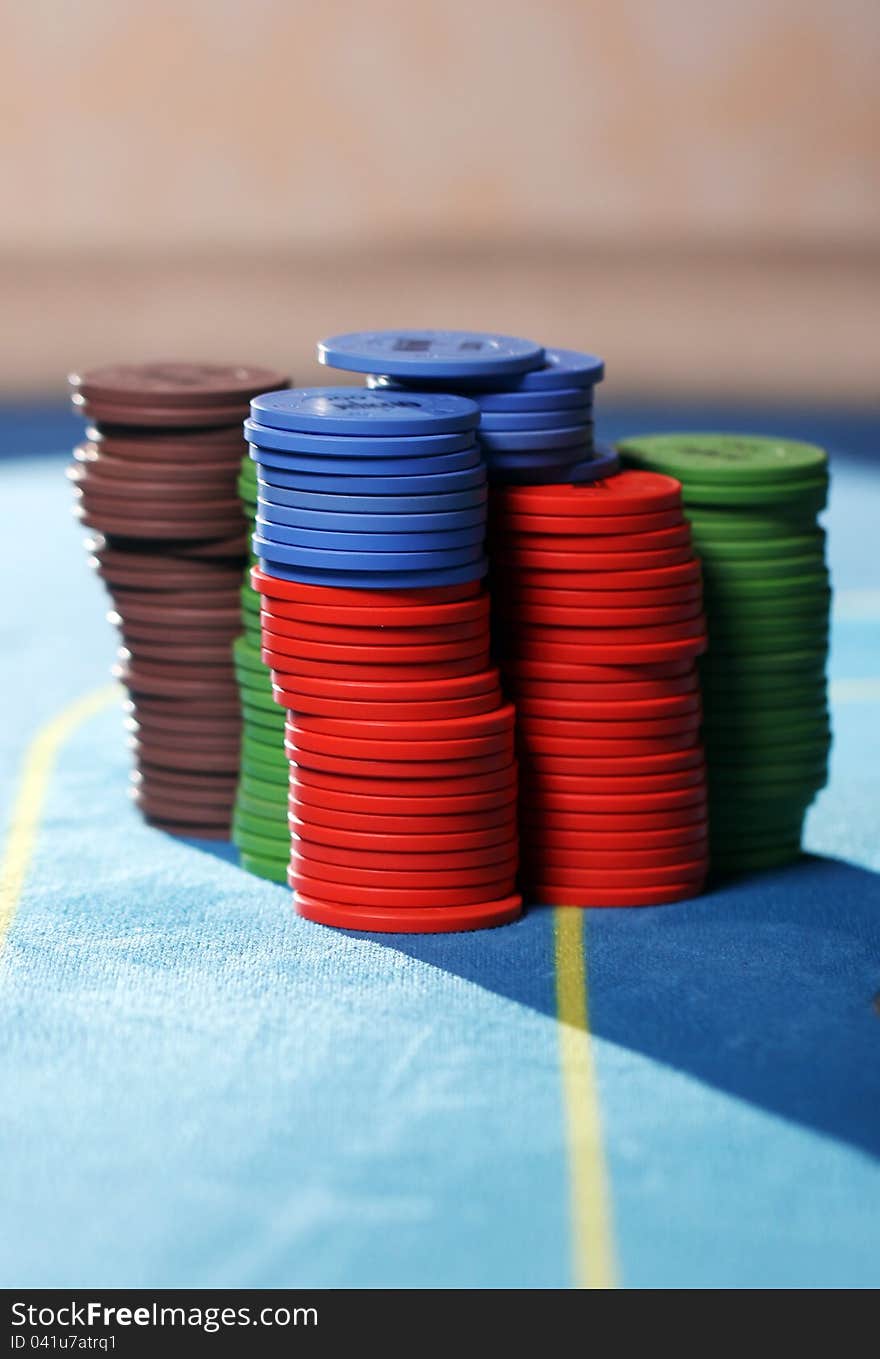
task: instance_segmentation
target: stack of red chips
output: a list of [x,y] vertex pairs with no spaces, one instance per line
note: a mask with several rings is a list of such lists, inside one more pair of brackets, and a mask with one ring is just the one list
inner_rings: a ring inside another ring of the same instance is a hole
[[497,486],[492,501],[491,546],[493,602],[497,612],[495,637],[506,688],[515,698],[522,770],[521,828],[524,886],[533,899],[571,906],[628,906],[658,904],[698,895],[707,871],[707,797],[696,659],[706,648],[700,567],[682,511],[680,484],[671,477],[639,471],[628,471],[591,485]]
[[275,701],[288,710],[286,750],[291,761],[289,808],[292,845],[289,879],[301,914],[320,923],[364,930],[422,932],[470,929],[503,923],[519,916],[514,710],[501,694],[498,672],[489,662],[489,599],[479,581],[419,589],[376,590],[321,586],[273,576],[255,567],[251,580],[262,598],[263,661],[271,668]]

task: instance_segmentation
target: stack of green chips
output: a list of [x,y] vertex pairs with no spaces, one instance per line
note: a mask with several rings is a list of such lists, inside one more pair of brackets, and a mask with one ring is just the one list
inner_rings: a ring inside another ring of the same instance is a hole
[[711,865],[720,874],[780,866],[799,856],[803,821],[807,808],[826,781],[831,735],[826,679],[831,589],[825,558],[825,535],[816,518],[826,504],[828,484],[827,456],[821,447],[749,435],[673,434],[630,438],[618,445],[625,464],[674,476],[682,482],[684,504],[697,553],[702,557],[709,649],[701,664],[708,773]]
[[[232,839],[240,851],[241,865],[256,875],[286,884],[290,847],[288,816],[289,763],[284,748],[285,711],[273,700],[270,671],[261,659],[260,620],[260,598],[250,584],[249,569],[256,560],[251,552],[249,568],[241,592],[244,633],[234,642],[234,659],[241,700],[242,734],[240,773],[233,819]],[[237,487],[252,530],[257,502],[256,466],[249,457],[244,457]]]

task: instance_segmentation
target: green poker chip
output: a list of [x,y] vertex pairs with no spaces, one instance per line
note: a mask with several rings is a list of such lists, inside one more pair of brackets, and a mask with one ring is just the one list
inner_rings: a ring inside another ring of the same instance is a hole
[[[274,738],[276,734],[279,741],[283,741],[283,737],[285,721],[285,712],[273,700],[271,709],[260,707],[249,701],[249,696],[245,692],[241,709],[244,724],[246,728],[251,726],[256,727],[263,731],[272,733]],[[259,739],[269,739],[267,735]]]
[[[281,837],[255,834],[249,832],[239,831],[235,837],[235,843],[240,849],[263,859],[280,861],[285,843]],[[288,833],[287,842],[287,852],[289,858],[289,844],[290,838]]]
[[765,537],[760,539],[734,538],[713,541],[696,532],[693,536],[694,545],[704,561],[723,565],[728,562],[759,563],[766,564],[772,572],[778,563],[784,563],[791,559],[804,559],[825,563],[825,535],[821,532],[774,538]]
[[283,794],[286,800],[288,790],[288,781],[281,782],[276,778],[267,780],[258,773],[253,773],[248,770],[242,769],[239,780],[238,795],[242,795],[262,801],[275,801]]
[[764,436],[723,433],[672,433],[638,437],[622,441],[617,447],[627,463],[677,477],[686,487],[692,480],[707,484],[738,485],[743,482],[786,486],[792,482],[826,478],[827,472],[827,454],[820,447],[810,444]]
[[290,834],[286,813],[280,817],[276,811],[267,815],[255,814],[243,809],[235,812],[233,824],[233,836],[237,841],[241,835],[260,837],[275,841],[280,841],[283,846],[289,846]]
[[784,503],[795,505],[800,513],[819,514],[827,505],[827,484],[817,481],[793,483],[785,487],[742,483],[735,486],[703,484],[690,481],[683,488],[683,499],[686,508],[691,504],[709,506],[778,507]]
[[243,773],[258,779],[264,783],[280,787],[286,786],[289,778],[289,766],[286,770],[280,762],[264,761],[243,752],[240,758],[240,768]]
[[287,886],[287,860],[268,858],[242,851],[240,855],[240,866],[251,874],[278,884]]
[[716,508],[691,507],[686,510],[686,516],[694,536],[713,544],[721,543],[783,539],[800,536],[808,536],[821,531],[817,529],[814,515],[807,513],[786,514],[784,505],[773,514]]
[[276,822],[280,819],[287,825],[288,803],[287,791],[279,789],[274,799],[254,797],[240,788],[236,796],[235,813],[241,812],[253,816]]
[[725,558],[713,556],[703,556],[703,579],[707,589],[712,588],[717,581],[722,584],[759,579],[770,584],[782,581],[800,580],[822,574],[826,567],[824,549],[811,554],[762,560],[752,557]]
[[710,869],[717,873],[731,876],[742,873],[762,871],[774,868],[782,868],[800,858],[802,854],[800,843],[787,845],[783,844],[773,849],[747,849],[731,854],[710,850]]

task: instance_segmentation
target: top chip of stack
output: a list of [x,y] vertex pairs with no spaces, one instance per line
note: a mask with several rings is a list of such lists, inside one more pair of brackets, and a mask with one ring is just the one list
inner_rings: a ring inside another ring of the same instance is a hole
[[486,477],[475,435],[480,412],[471,400],[453,395],[330,387],[266,393],[253,400],[245,430],[258,471],[259,499],[254,548],[263,570],[276,577],[308,583],[368,589],[423,588],[476,580],[485,574],[484,544]]
[[595,356],[562,349],[545,349],[526,340],[476,332],[414,331],[387,331],[334,337],[318,345],[320,362],[369,374],[366,385],[374,390],[454,390],[472,397],[480,409],[479,436],[492,482],[518,484],[588,482],[608,475],[619,466],[614,451],[596,449],[593,439],[593,389],[604,373],[603,361]]
[[255,366],[167,362],[157,363],[110,365],[71,375],[72,403],[85,417],[101,425],[191,429],[238,425],[243,407],[253,395],[277,386],[288,380],[276,371]]

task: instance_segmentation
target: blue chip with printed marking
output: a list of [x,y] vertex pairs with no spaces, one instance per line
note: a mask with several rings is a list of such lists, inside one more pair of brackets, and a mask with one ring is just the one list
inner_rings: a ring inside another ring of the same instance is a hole
[[544,362],[544,348],[530,340],[500,334],[449,330],[414,330],[407,329],[349,333],[328,338],[318,344],[318,359],[322,364],[354,372],[402,377],[415,384],[422,379],[461,379],[516,376],[538,367]]
[[412,437],[461,432],[476,428],[479,417],[478,409],[469,398],[443,393],[400,392],[340,386],[290,389],[262,394],[250,401],[251,417],[260,425],[286,430],[332,435]]

